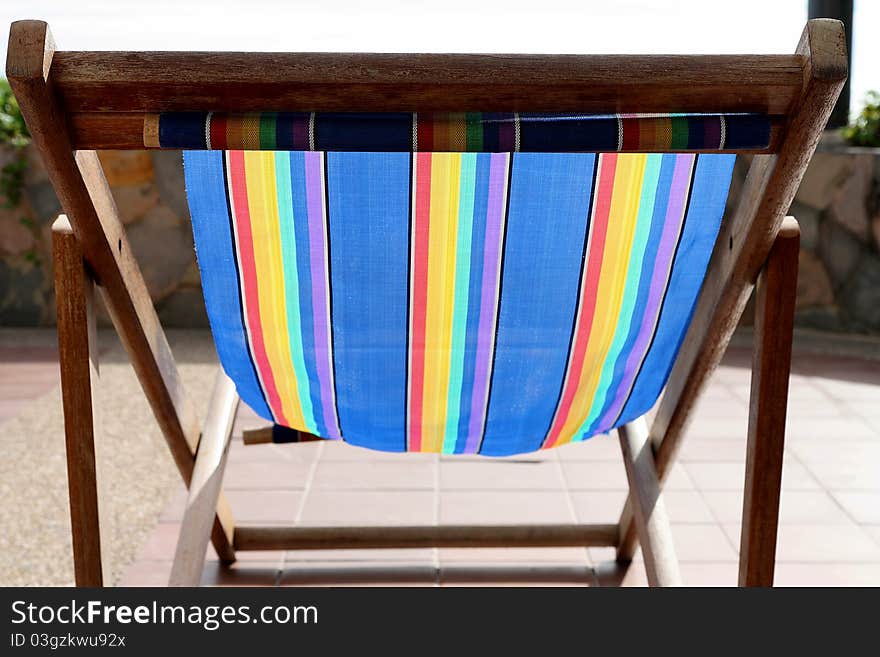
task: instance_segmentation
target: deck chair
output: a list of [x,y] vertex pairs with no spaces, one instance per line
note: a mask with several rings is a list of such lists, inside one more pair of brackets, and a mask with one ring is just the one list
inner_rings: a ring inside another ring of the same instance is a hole
[[[580,56],[57,52],[46,23],[26,20],[12,24],[6,72],[65,212],[54,226],[54,257],[75,576],[80,587],[104,584],[91,386],[98,377],[92,290],[99,288],[189,493],[170,584],[198,584],[209,539],[224,563],[241,550],[480,546],[612,546],[623,569],[640,543],[650,585],[676,585],[680,580],[661,492],[696,402],[725,349],[754,288],[756,313],[739,584],[769,586],[773,579],[799,240],[797,223],[785,216],[846,76],[844,29],[836,20],[812,20],[792,56]],[[238,396],[269,421],[265,429],[246,433],[244,442],[340,439],[373,449],[503,455],[548,448],[617,429],[631,492],[617,525],[363,527],[236,527],[220,488]],[[94,150],[145,148],[185,149],[185,174],[206,303],[222,366],[203,426],[188,400]],[[754,154],[740,196],[722,222],[735,153]],[[643,417],[660,400],[650,429]]]

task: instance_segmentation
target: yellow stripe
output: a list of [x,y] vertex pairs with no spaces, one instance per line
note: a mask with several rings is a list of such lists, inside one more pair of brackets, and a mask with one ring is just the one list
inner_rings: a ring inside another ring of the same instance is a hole
[[260,150],[260,118],[259,114],[243,114],[238,119],[240,122],[241,146],[236,147],[242,150]]
[[450,151],[457,152],[467,152],[466,127],[466,113],[460,112],[449,113],[449,139]]
[[672,138],[671,119],[668,117],[662,117],[657,120],[657,126],[655,134],[657,150],[665,150],[671,147]]
[[432,157],[431,178],[431,193],[426,311],[425,354],[425,374],[422,425],[422,452],[440,452],[444,441],[450,365],[454,295],[454,280],[461,153],[434,153]]
[[267,354],[281,400],[283,413],[291,428],[307,430],[300,405],[289,342],[287,315],[285,311],[285,288],[279,229],[280,225],[277,202],[274,151],[250,151],[244,153],[249,208],[254,247],[254,258],[257,275],[260,318]]
[[571,411],[563,427],[558,444],[570,442],[588,415],[592,405],[605,360],[612,343],[621,308],[638,214],[641,189],[647,158],[646,154],[623,154],[618,156],[605,245],[597,292],[595,313],[589,337],[579,386],[575,394]]

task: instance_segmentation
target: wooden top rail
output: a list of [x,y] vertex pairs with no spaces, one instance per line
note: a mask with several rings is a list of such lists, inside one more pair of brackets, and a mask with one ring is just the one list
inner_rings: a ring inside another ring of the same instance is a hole
[[175,111],[342,111],[351,112],[488,111],[609,113],[618,112],[758,112],[771,115],[773,122],[770,147],[757,152],[776,152],[784,132],[785,120],[802,92],[805,62],[803,55],[508,55],[422,54],[145,52],[58,51],[53,57],[49,80],[67,114],[73,145],[79,149],[141,149],[144,114]]
[[338,111],[372,111],[665,112],[758,112],[777,115],[790,113],[803,88],[805,58],[800,55],[527,55],[287,53],[138,52],[57,51],[52,61],[50,80],[66,112],[151,112],[201,110],[246,112],[267,110]]

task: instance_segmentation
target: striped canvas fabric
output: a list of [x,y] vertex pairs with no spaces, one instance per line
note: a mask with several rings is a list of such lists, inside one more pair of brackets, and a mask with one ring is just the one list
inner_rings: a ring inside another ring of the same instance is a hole
[[760,150],[768,147],[771,133],[769,116],[758,114],[559,114],[461,112],[407,113],[260,112],[252,113],[181,112],[148,116],[145,129],[145,146],[182,149],[281,150],[381,152],[605,152]]
[[732,170],[734,156],[717,154],[362,153],[264,151],[192,151],[185,154],[186,181],[207,308],[221,361],[243,399],[260,415],[285,427],[380,450],[507,455],[553,447],[605,432],[645,413],[657,400],[687,328],[719,227]]

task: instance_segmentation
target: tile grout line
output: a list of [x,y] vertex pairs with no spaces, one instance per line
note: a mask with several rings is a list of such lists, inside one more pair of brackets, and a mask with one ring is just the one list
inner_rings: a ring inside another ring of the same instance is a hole
[[[576,523],[580,523],[575,507],[570,487],[559,457],[558,453],[554,452],[551,459],[555,465],[563,484],[563,488],[568,509],[572,521]],[[583,551],[584,563],[586,570],[585,574],[592,585],[598,587],[598,580],[589,550],[585,545],[580,548]]]
[[[701,501],[705,506],[714,522],[712,522],[721,533],[727,543],[732,549],[735,555],[739,556],[740,546],[734,542],[724,529],[723,525],[720,519],[706,497],[704,489],[698,485],[686,464],[679,460],[678,465],[691,482]],[[742,460],[743,464],[747,456],[747,443],[743,449]],[[738,464],[740,461],[729,461]],[[706,461],[711,463],[715,463],[718,461]]]
[[[866,528],[878,524],[876,523],[863,523],[858,521],[853,514],[849,512],[846,508],[838,499],[834,490],[822,488],[823,491],[843,513],[849,521],[865,535],[869,541],[880,547],[880,535],[874,536],[873,532],[868,531]],[[848,492],[876,492],[870,489],[866,491],[861,491],[857,489],[852,491],[848,490],[838,490],[837,492],[847,493]]]
[[[317,451],[307,473],[304,483],[302,497],[299,503],[297,511],[294,518],[294,525],[298,526],[301,521],[305,506],[315,475],[317,469],[324,451],[325,443],[321,441],[317,447]],[[281,553],[280,566],[276,574],[275,586],[280,586],[286,566],[286,550]]]

